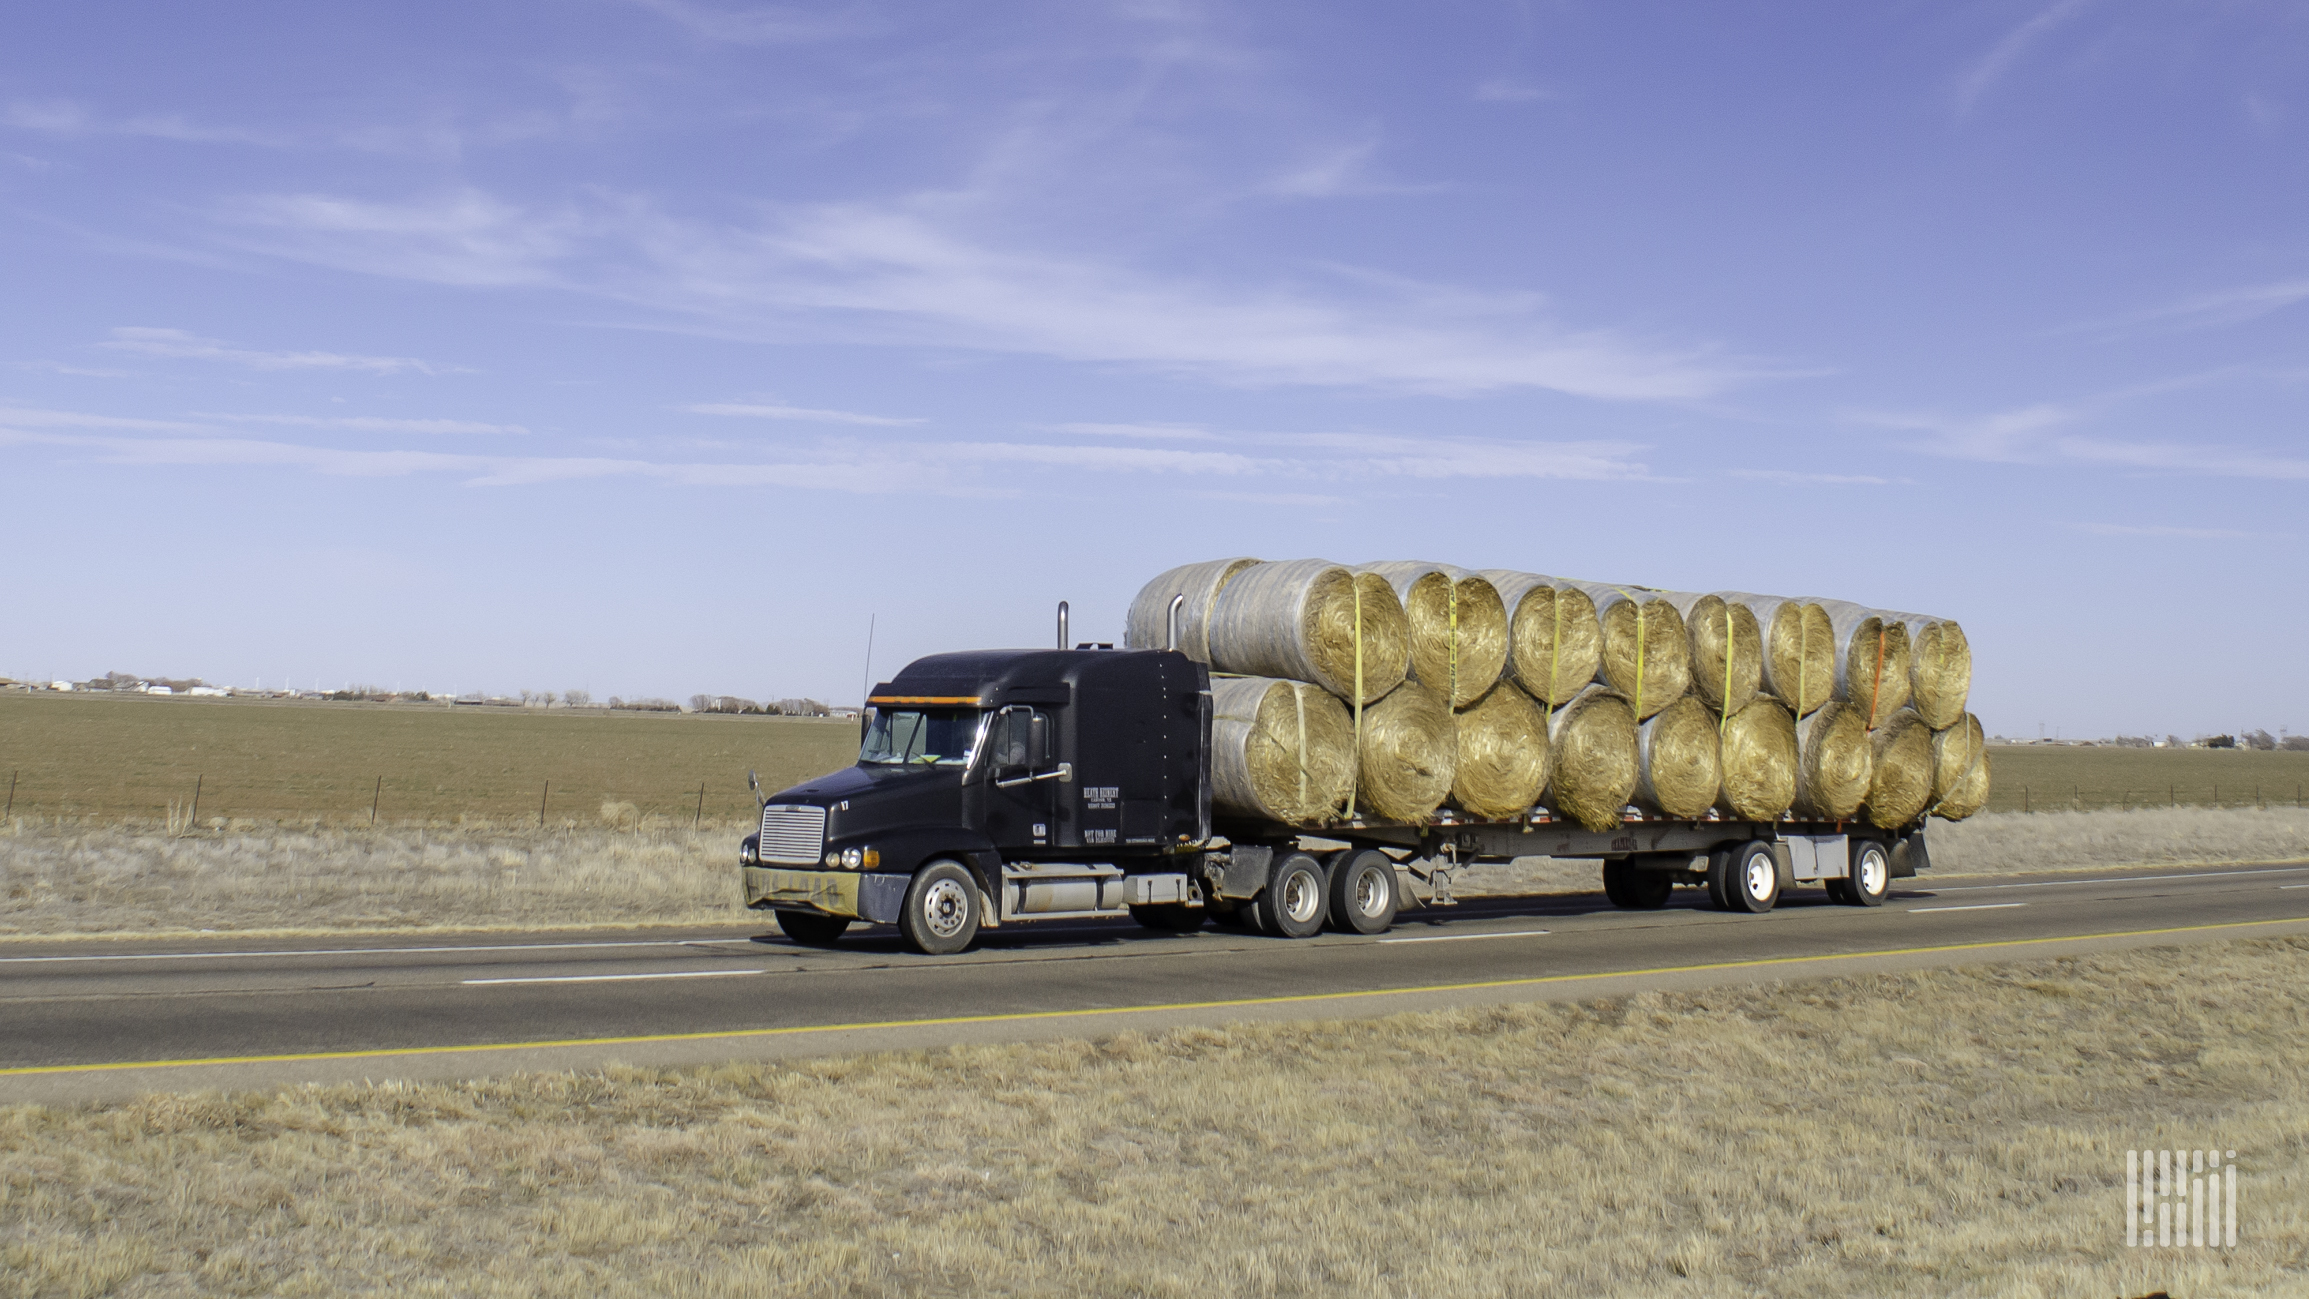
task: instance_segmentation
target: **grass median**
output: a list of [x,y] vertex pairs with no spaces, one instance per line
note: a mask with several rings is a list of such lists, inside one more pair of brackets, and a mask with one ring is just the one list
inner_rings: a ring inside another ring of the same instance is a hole
[[[2309,970],[2309,940],[2267,940],[1589,1002],[1408,1015],[1373,1021],[1238,1026],[1081,1041],[665,1072],[630,1069],[452,1085],[363,1085],[165,1097],[84,1109],[0,1108],[0,1292],[588,1295],[1914,1295],[2259,1295],[2309,1286],[2309,1011],[2295,994]],[[2234,1249],[2126,1249],[2121,1222],[2126,1150],[2236,1150],[2240,1244]]]

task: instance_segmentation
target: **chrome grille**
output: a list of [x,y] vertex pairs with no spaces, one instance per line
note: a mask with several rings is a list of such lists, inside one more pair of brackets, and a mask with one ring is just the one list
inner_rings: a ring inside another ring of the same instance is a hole
[[824,840],[826,809],[820,806],[794,805],[768,805],[763,808],[759,855],[762,862],[792,865],[814,865],[820,863]]

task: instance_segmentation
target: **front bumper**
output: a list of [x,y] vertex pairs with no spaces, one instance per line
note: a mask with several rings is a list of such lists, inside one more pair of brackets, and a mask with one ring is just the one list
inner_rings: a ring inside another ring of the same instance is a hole
[[748,907],[804,911],[883,924],[895,924],[911,879],[904,875],[746,866],[742,868],[745,898]]

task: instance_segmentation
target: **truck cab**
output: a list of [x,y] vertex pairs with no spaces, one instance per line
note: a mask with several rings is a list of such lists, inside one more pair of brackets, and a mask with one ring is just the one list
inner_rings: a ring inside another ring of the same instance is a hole
[[898,925],[912,945],[927,952],[959,951],[985,926],[1035,918],[1137,915],[1160,921],[1156,909],[1193,907],[1201,901],[1188,869],[1212,831],[1206,767],[1212,716],[1208,668],[1175,651],[1086,649],[994,650],[935,655],[916,661],[869,694],[857,764],[764,798],[760,830],[740,850],[747,904],[776,912],[780,926],[799,942],[832,943],[855,921]]

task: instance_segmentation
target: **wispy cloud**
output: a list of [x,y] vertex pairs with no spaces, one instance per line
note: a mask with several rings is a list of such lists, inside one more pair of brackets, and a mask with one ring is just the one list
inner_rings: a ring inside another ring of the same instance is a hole
[[1896,480],[1878,476],[1833,474],[1784,470],[1734,469],[1728,472],[1730,477],[1787,484],[1804,483],[1830,485],[1892,485]]
[[2236,540],[2253,539],[2257,534],[2242,530],[2161,525],[2131,525],[2085,522],[2067,525],[2075,530],[2096,535],[2195,539],[2210,540]]
[[199,360],[239,365],[258,370],[344,370],[384,375],[405,372],[436,374],[463,372],[459,367],[442,366],[416,358],[356,355],[321,351],[269,351],[241,348],[176,329],[140,327],[113,328],[110,340],[99,345],[113,350],[166,358]]
[[1219,441],[1221,435],[1197,426],[1160,423],[1121,423],[1073,422],[1042,427],[1050,431],[1094,436],[1160,440]]
[[64,428],[163,431],[198,431],[202,425],[180,421],[110,416],[78,412],[41,409],[0,407],[0,426],[19,428]]
[[2040,458],[2055,430],[2075,422],[2084,413],[2076,407],[2054,403],[2039,403],[1980,416],[1956,417],[1924,413],[1861,412],[1852,417],[1858,422],[1884,428],[1926,433],[1929,437],[1911,448],[1931,454],[1961,459],[2014,463]]
[[223,215],[234,226],[263,234],[242,247],[365,273],[462,285],[547,285],[683,314],[722,326],[872,343],[931,345],[1151,368],[1242,385],[1303,385],[1467,394],[1535,388],[1610,400],[1690,402],[1785,372],[1711,347],[1663,345],[1608,330],[1566,328],[1539,315],[1530,295],[1445,288],[1409,293],[1366,282],[1257,287],[1149,273],[1128,266],[992,247],[906,206],[833,205],[783,210],[752,226],[710,225],[668,217],[637,201],[539,214],[473,191],[430,202],[386,205],[318,195],[275,196],[238,203]]
[[2231,477],[2287,481],[2309,480],[2309,459],[2276,455],[2214,443],[2125,442],[2082,437],[2060,438],[2056,448],[2067,458],[2085,462],[2176,475]]
[[1960,114],[1969,113],[1984,94],[2016,64],[2033,44],[2086,8],[2092,0],[2057,0],[2007,34],[1965,70],[1958,80],[1956,102]]
[[873,28],[860,10],[831,14],[781,6],[721,7],[684,0],[630,0],[635,6],[655,14],[707,40],[723,44],[768,45],[801,43],[860,33]]
[[867,426],[896,427],[926,424],[923,418],[883,416],[838,410],[767,404],[726,403],[708,403],[679,407],[683,411],[700,414]]
[[1932,435],[1909,449],[1951,458],[1996,463],[2085,464],[2182,475],[2283,480],[2309,479],[2309,460],[2209,441],[2176,442],[2113,439],[2066,431],[2092,414],[2094,403],[2041,403],[1976,417],[1878,413],[1855,416],[1857,421],[1885,428],[1917,431]]
[[1561,93],[1549,87],[1526,81],[1508,78],[1493,78],[1480,83],[1472,94],[1478,102],[1501,103],[1522,103],[1561,99]]
[[2309,300],[2309,278],[2290,278],[2193,295],[2164,305],[2068,327],[2066,333],[2121,335],[2149,328],[2190,329],[2219,327],[2247,323]]
[[530,431],[526,426],[448,419],[372,417],[325,417],[289,415],[202,413],[195,418],[236,423],[249,423],[375,432],[409,433],[429,435],[527,435]]

